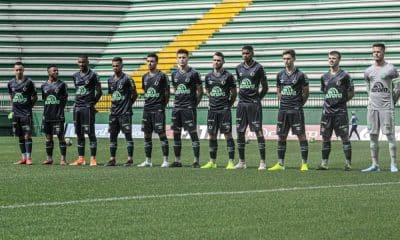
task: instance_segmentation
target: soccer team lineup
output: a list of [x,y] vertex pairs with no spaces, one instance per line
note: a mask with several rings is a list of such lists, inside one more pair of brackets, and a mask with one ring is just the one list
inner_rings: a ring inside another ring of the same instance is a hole
[[[192,168],[212,169],[217,168],[217,160],[224,163],[226,169],[247,169],[245,150],[247,142],[245,137],[247,128],[256,135],[256,141],[258,145],[259,161],[258,170],[277,171],[285,170],[285,157],[288,136],[290,132],[298,138],[300,153],[299,171],[309,171],[308,159],[309,145],[305,130],[305,119],[303,107],[309,97],[309,84],[307,75],[295,66],[296,54],[294,49],[282,50],[282,70],[276,74],[276,87],[279,109],[276,124],[277,143],[276,154],[271,152],[268,162],[273,161],[272,166],[267,168],[265,139],[262,126],[263,121],[262,100],[269,90],[264,67],[253,58],[255,51],[251,45],[246,45],[241,48],[242,60],[233,73],[224,69],[224,53],[216,52],[210,57],[212,68],[202,81],[200,73],[190,66],[189,59],[190,53],[185,49],[179,49],[176,53],[177,69],[168,76],[157,68],[158,58],[157,53],[149,53],[146,58],[148,70],[142,77],[142,84],[144,99],[141,129],[144,135],[144,161],[136,162],[134,143],[132,136],[132,107],[138,97],[138,92],[131,76],[123,71],[123,58],[113,57],[111,63],[114,74],[108,78],[107,85],[108,93],[111,97],[111,106],[109,110],[109,158],[103,166],[117,166],[118,135],[122,132],[125,138],[127,157],[122,166],[152,167],[153,133],[158,134],[162,155],[161,168],[176,168],[183,167],[181,156],[182,148],[182,130],[187,131],[190,136],[193,155]],[[60,79],[58,65],[51,64],[47,66],[48,79],[40,87],[41,95],[44,105],[43,112],[42,131],[45,137],[45,146],[37,146],[32,143],[33,117],[32,110],[39,96],[32,80],[24,74],[24,62],[14,63],[14,76],[7,85],[12,104],[12,111],[9,116],[12,121],[14,134],[18,140],[21,157],[14,165],[28,165],[37,164],[50,165],[54,163],[53,154],[57,137],[61,159],[57,159],[57,164],[73,166],[86,165],[85,148],[88,147],[90,153],[89,166],[100,166],[96,158],[98,145],[95,132],[96,112],[95,105],[103,96],[99,75],[89,67],[89,56],[83,55],[76,58],[80,70],[73,74],[74,95],[73,118],[75,132],[77,137],[74,141],[78,154],[74,161],[67,161],[67,146],[72,145],[72,140],[65,137],[65,109],[68,98],[67,84]],[[379,136],[380,132],[386,136],[389,148],[390,164],[390,172],[398,172],[394,114],[396,103],[400,96],[400,85],[394,80],[400,77],[397,69],[384,58],[386,49],[384,43],[373,43],[370,50],[374,63],[363,72],[368,96],[367,123],[370,140],[370,166],[360,170],[364,172],[374,172],[381,171],[379,156]],[[327,66],[329,70],[320,77],[320,89],[324,96],[320,125],[321,145],[321,160],[315,170],[328,170],[332,135],[340,137],[344,155],[343,171],[352,171],[352,146],[349,135],[349,121],[351,126],[350,135],[354,132],[358,137],[357,126],[357,118],[354,112],[348,117],[347,102],[354,97],[354,83],[348,72],[340,67],[341,53],[335,50],[327,52]],[[207,146],[201,146],[209,149],[209,161],[200,161],[200,142],[197,130],[197,113],[196,109],[204,94],[208,97],[207,130],[209,137]],[[218,158],[218,134],[224,134],[228,159]],[[47,158],[40,163],[32,160],[32,149],[45,150]],[[236,140],[232,135],[232,109],[236,101]],[[171,128],[173,132],[173,140],[168,140],[166,132],[166,120],[171,117]],[[174,97],[171,116],[166,117],[166,108],[172,93]],[[169,161],[171,144],[175,159]],[[238,157],[234,158],[237,150]]]

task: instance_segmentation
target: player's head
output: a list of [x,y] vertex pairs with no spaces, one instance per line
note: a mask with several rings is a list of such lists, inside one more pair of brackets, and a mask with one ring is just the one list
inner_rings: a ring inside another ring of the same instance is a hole
[[78,57],[78,65],[80,69],[81,72],[86,72],[88,69],[89,60],[87,55],[82,55]]
[[385,49],[385,45],[382,43],[374,43],[372,46],[372,53],[373,57],[376,62],[382,62],[384,59]]
[[50,80],[56,80],[58,78],[58,74],[59,74],[57,65],[53,64],[49,65],[48,64],[47,69],[48,75]]
[[188,64],[189,58],[189,54],[188,50],[184,49],[179,49],[176,53],[177,59],[177,63],[180,68],[185,68]]
[[283,61],[286,68],[292,68],[296,59],[296,53],[294,49],[286,49],[288,50],[284,50],[282,54]]
[[18,61],[16,63],[15,61],[14,68],[14,72],[17,79],[22,79],[22,78],[24,74],[24,64],[22,62]]
[[158,60],[158,55],[155,53],[149,53],[147,56],[146,60],[149,71],[152,71],[156,69],[157,68]]
[[329,65],[331,68],[335,68],[338,67],[341,59],[341,53],[339,51],[333,50],[334,51],[330,51],[328,55],[328,61]]
[[223,53],[219,52],[215,52],[213,56],[213,67],[215,70],[219,70],[223,67],[225,60],[224,62],[224,57]]
[[250,45],[246,45],[242,47],[242,60],[243,58],[244,62],[248,62],[252,61],[254,54],[254,50],[252,46]]
[[118,74],[122,72],[123,64],[123,59],[120,57],[114,57],[112,60],[112,68],[114,72]]

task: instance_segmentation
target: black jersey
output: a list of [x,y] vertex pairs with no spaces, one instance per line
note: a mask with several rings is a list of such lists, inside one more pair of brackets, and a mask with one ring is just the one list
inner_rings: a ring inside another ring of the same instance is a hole
[[142,85],[144,92],[145,101],[144,106],[144,110],[161,110],[165,108],[165,92],[169,90],[169,83],[167,75],[160,71],[159,70],[156,74],[152,75],[150,73],[146,73],[142,78]]
[[65,108],[68,96],[67,90],[67,86],[62,80],[58,80],[54,82],[47,82],[49,81],[44,82],[41,86],[42,98],[44,102],[44,108],[43,117],[45,121],[64,121],[64,108]]
[[347,72],[343,70],[341,70],[334,75],[329,72],[322,75],[321,80],[321,90],[324,94],[324,103],[323,110],[325,114],[330,114],[345,113],[347,112],[347,108],[346,104],[347,100],[347,95],[348,91],[354,88],[352,80]]
[[221,110],[230,108],[230,93],[231,89],[236,88],[236,85],[232,74],[225,70],[223,72],[217,75],[213,72],[209,73],[205,78],[205,88],[210,92],[209,101],[209,110]]
[[252,103],[261,101],[259,93],[259,87],[262,82],[267,83],[265,72],[262,65],[255,61],[254,61],[252,65],[248,66],[244,63],[239,64],[236,68],[236,73],[238,82],[239,90],[239,102],[246,103]]
[[89,107],[95,105],[96,85],[101,83],[99,81],[99,76],[95,72],[90,69],[89,69],[87,73],[83,75],[79,72],[74,73],[73,76],[73,82],[75,86],[76,90],[75,105],[75,107]]
[[8,86],[8,91],[12,99],[12,109],[14,116],[21,117],[28,116],[32,116],[32,109],[33,105],[32,101],[32,97],[37,95],[37,93],[34,84],[30,78],[26,78],[22,81],[17,80],[14,78],[9,81]]
[[172,84],[176,90],[175,93],[174,108],[181,109],[196,108],[197,99],[196,98],[196,94],[197,86],[202,84],[201,80],[200,75],[197,71],[190,67],[186,72],[182,72],[179,70],[175,70],[171,75]]
[[280,110],[286,110],[301,109],[303,105],[303,88],[309,84],[307,76],[297,68],[290,74],[285,69],[277,74],[277,87],[280,87],[282,95],[280,101]]
[[108,93],[112,95],[111,103],[110,114],[114,116],[117,116],[125,114],[132,114],[132,106],[133,104],[132,95],[136,88],[134,82],[131,77],[124,73],[123,72],[119,79],[114,79],[114,75],[110,76],[108,80]]

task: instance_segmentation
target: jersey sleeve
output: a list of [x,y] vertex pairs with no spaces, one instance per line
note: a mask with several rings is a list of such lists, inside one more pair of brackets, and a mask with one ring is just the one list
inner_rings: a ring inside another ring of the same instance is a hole
[[346,75],[346,84],[345,88],[346,86],[347,91],[351,91],[354,90],[354,85],[353,80],[349,74],[347,72]]
[[7,86],[9,95],[12,96],[12,93],[11,82],[8,82]]
[[322,76],[324,76],[323,74],[320,78],[320,91],[323,93],[325,93],[325,86],[324,77]]
[[33,82],[34,81],[30,81],[28,88],[30,89],[31,95],[32,96],[37,96],[37,93],[36,88]]
[[107,81],[108,87],[107,86],[108,92],[108,94],[112,94],[112,85],[110,79],[110,77]]
[[280,74],[279,72],[276,76],[276,85],[277,87],[281,87]]
[[309,81],[308,76],[304,73],[302,73],[302,76],[303,86],[308,86],[309,85]]
[[41,86],[41,92],[42,100],[45,101],[47,97],[44,90],[45,84],[44,82]]
[[194,77],[195,77],[195,81],[196,85],[202,85],[201,77],[199,72],[196,71]]
[[205,88],[208,90],[210,90],[209,78],[210,76],[208,73],[205,78]]
[[236,85],[235,78],[233,74],[230,74],[228,78],[230,89],[236,88]]

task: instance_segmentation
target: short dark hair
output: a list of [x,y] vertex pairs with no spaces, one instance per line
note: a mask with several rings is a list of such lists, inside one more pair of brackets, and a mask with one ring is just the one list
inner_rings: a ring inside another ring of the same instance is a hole
[[254,53],[254,50],[252,46],[250,45],[246,45],[242,47],[242,50],[247,50],[253,53]]
[[114,57],[112,60],[112,62],[116,61],[122,63],[123,63],[123,59],[120,57]]
[[23,66],[24,68],[24,64],[20,61],[16,61],[18,62],[15,62],[14,66],[17,65]]
[[221,52],[215,52],[214,55],[215,56],[221,57],[223,61],[224,59],[224,54]]
[[287,49],[283,51],[282,55],[290,54],[293,58],[296,58],[296,53],[294,49]]
[[341,58],[341,53],[339,51],[333,50],[334,51],[330,51],[329,54],[330,55],[337,55],[340,60]]
[[80,54],[78,58],[82,58],[88,60],[89,60],[89,59],[88,55],[82,54],[81,56]]
[[151,57],[149,58],[155,58],[156,62],[158,62],[158,55],[157,54],[153,52],[154,53],[149,53],[147,56],[147,58]]
[[51,64],[47,66],[47,70],[49,70],[49,69],[54,67],[57,68],[58,68],[58,66],[54,64]]
[[180,54],[186,54],[188,56],[189,55],[189,51],[185,49],[178,49],[176,53],[177,55]]
[[374,47],[380,47],[384,52],[385,50],[385,44],[383,43],[375,43],[371,46]]

